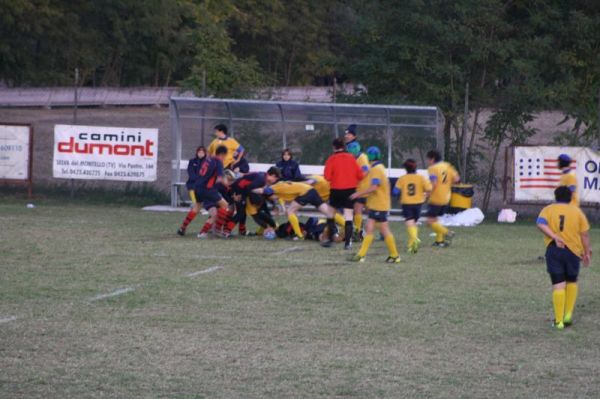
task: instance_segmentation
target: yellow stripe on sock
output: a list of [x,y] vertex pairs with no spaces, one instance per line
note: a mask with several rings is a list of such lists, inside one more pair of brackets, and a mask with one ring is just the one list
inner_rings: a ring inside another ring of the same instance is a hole
[[294,214],[290,214],[289,216],[288,214],[288,219],[292,227],[294,232],[298,237],[302,238],[303,236],[302,232],[300,228],[298,217]]
[[566,283],[565,306],[565,315],[568,315],[569,320],[573,313],[576,302],[578,291],[578,285],[576,282]]

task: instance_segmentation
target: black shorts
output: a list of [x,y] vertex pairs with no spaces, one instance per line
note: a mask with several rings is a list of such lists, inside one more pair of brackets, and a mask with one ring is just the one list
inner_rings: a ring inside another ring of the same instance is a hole
[[335,189],[330,189],[330,197],[329,202],[332,207],[336,209],[352,209],[354,206],[354,200],[350,200],[350,196],[355,193],[355,189],[345,189],[341,190]]
[[210,189],[206,190],[196,191],[196,195],[198,202],[203,204],[203,208],[207,210],[218,205],[216,204],[223,199],[221,195],[215,187],[214,189]]
[[367,199],[368,198],[362,197],[355,199],[355,203],[360,203],[364,205],[366,205]]
[[407,220],[414,220],[415,222],[419,219],[421,212],[422,204],[416,204],[404,205],[403,203],[402,208],[402,213],[406,221]]
[[381,211],[369,210],[368,214],[368,218],[371,219],[375,220],[377,222],[387,222],[388,220],[388,216],[389,212],[387,211]]
[[427,216],[430,217],[436,217],[444,215],[446,211],[447,206],[443,205],[434,205],[430,204],[428,205]]
[[576,282],[577,280],[580,268],[580,258],[567,248],[559,248],[554,244],[552,243],[547,247],[545,256],[547,267],[547,271],[550,275],[553,284],[557,284],[565,281],[572,282]]
[[303,206],[310,204],[316,207],[316,208],[320,207],[323,203],[323,201],[316,190],[313,188],[308,191],[303,195],[296,198],[294,201],[298,203]]

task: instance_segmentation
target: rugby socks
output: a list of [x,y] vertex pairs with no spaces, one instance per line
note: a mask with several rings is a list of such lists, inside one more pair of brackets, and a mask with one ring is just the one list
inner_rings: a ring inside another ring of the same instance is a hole
[[563,287],[562,289],[553,289],[552,296],[555,318],[555,324],[559,324],[563,322],[565,310],[565,303],[566,291]]
[[360,212],[356,212],[354,216],[354,230],[356,231],[360,231],[362,227],[363,217],[362,213]]
[[211,229],[213,226],[213,224],[209,221],[207,221],[202,228],[200,232],[200,234],[207,234]]
[[291,225],[296,236],[300,238],[304,238],[302,232],[300,228],[299,221],[297,215],[293,214],[288,214],[288,219]]
[[448,229],[444,227],[441,223],[437,222],[435,222],[431,224],[432,231],[433,230],[436,234],[436,242],[443,242],[446,234],[448,233]]
[[393,234],[388,234],[384,239],[384,241],[387,247],[391,257],[395,257],[394,258],[399,256]]
[[410,248],[413,243],[418,239],[418,228],[415,226],[408,226],[406,227],[408,238],[409,236],[408,243],[408,247]]
[[[336,232],[336,224],[335,219],[331,218],[328,218],[327,221],[327,226],[329,231],[329,235],[328,239],[329,241],[333,241],[334,236]],[[336,216],[340,216],[341,217],[339,214],[336,214]]]
[[568,282],[566,285],[566,292],[565,297],[566,295],[565,306],[565,318],[567,322],[570,322],[574,309],[578,292],[578,284],[575,282]]
[[360,250],[359,251],[357,255],[361,257],[365,257],[368,251],[368,250],[374,239],[374,235],[372,234],[367,234],[363,239]]
[[246,235],[247,233],[246,224],[244,223],[240,223],[238,227],[238,231],[240,235]]
[[344,229],[345,235],[345,245],[348,246],[349,246],[352,238],[353,228],[353,222],[351,221],[345,221],[345,231]]
[[344,227],[346,222],[342,215],[336,212],[334,216],[335,223],[341,227]]
[[197,215],[198,212],[197,212],[193,209],[189,211],[184,221],[181,226],[181,229],[185,231],[190,223],[192,222]]

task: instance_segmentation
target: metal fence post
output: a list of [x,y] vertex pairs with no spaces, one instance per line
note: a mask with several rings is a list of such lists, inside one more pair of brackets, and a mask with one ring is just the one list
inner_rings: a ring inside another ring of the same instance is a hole
[[280,112],[281,121],[282,125],[282,135],[283,149],[288,148],[287,145],[287,123],[285,117],[285,113],[284,113],[282,105],[279,103],[277,103],[277,106]]
[[178,191],[177,183],[181,180],[181,168],[180,168],[182,148],[182,134],[179,122],[179,114],[176,102],[172,97],[169,102],[169,108],[171,127],[172,144],[171,177],[171,206],[176,208],[179,204]]

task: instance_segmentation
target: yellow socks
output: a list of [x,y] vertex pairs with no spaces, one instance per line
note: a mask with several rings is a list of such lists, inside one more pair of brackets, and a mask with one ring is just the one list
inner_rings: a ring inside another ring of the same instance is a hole
[[565,310],[565,301],[566,291],[563,287],[562,289],[553,289],[552,294],[552,298],[555,316],[555,323],[558,324],[562,323],[563,321]]
[[432,231],[433,230],[436,234],[436,242],[443,242],[444,240],[445,235],[448,233],[448,229],[444,227],[441,223],[437,222],[435,222],[431,224]]
[[369,248],[372,243],[374,238],[374,234],[369,234],[364,237],[362,242],[361,247],[357,255],[361,257],[367,256],[366,255],[366,254]]
[[297,237],[302,238],[304,237],[300,228],[298,217],[294,214],[290,214],[289,216],[288,214],[288,219],[293,229],[293,230]]
[[565,322],[570,323],[574,309],[578,292],[578,286],[576,282],[570,282],[566,284],[565,305]]
[[354,216],[354,229],[355,231],[359,231],[362,229],[362,225],[363,217],[362,213],[356,213]]
[[395,239],[393,235],[394,234],[390,234],[384,238],[384,241],[389,251],[391,257],[395,257],[394,258],[399,256],[396,246]]
[[409,238],[408,241],[408,247],[410,248],[413,243],[418,239],[418,228],[415,226],[408,226],[406,227],[407,231],[407,234]]
[[345,225],[345,221],[344,217],[340,214],[336,212],[334,216],[335,223],[339,226],[342,227],[346,226]]

